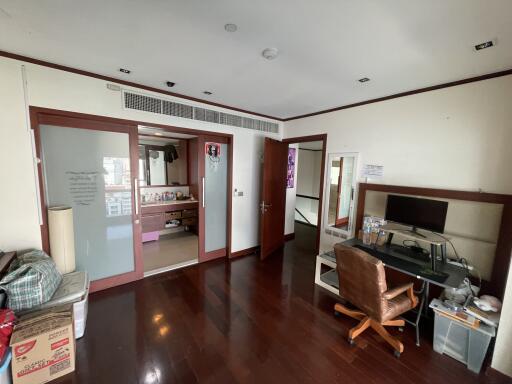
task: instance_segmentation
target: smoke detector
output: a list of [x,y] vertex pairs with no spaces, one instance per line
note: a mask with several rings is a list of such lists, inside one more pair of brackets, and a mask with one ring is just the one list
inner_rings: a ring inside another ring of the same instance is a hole
[[274,59],[278,56],[279,52],[277,48],[267,48],[262,51],[262,55],[265,59],[269,60],[273,60]]
[[231,23],[227,23],[229,24],[225,24],[224,29],[228,32],[236,32],[238,27],[236,26],[238,25]]

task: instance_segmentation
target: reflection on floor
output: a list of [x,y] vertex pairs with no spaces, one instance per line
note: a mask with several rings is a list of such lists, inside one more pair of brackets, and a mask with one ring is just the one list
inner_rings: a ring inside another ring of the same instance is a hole
[[194,233],[182,231],[175,233],[160,236],[160,240],[148,242],[143,244],[143,256],[144,272],[152,271],[158,269],[185,262],[197,259],[198,255],[198,238]]
[[402,334],[396,329],[389,330],[405,344],[405,350],[400,359],[395,358],[386,343],[374,332],[364,332],[352,347],[347,341],[348,330],[358,323],[345,316],[335,317],[332,310],[339,299],[314,284],[315,250],[305,250],[315,237],[315,228],[301,226],[296,228],[296,240],[288,241],[283,250],[262,261],[255,255],[231,259],[223,258],[165,273],[91,294],[89,298],[89,312],[85,334],[76,344],[77,368],[74,372],[51,382],[55,384],[108,383],[134,384],[139,383],[207,383],[211,384],[282,383],[334,384],[338,383],[371,384],[429,384],[496,384],[501,382],[487,375],[485,367],[479,375],[472,373],[461,363],[447,356],[436,353],[432,347],[432,323],[421,328],[421,347],[416,347],[414,328],[406,326]]
[[295,235],[294,240],[295,241],[287,243],[295,248],[295,250],[299,250],[303,252],[308,252],[312,255],[316,256],[316,243],[317,227],[295,221],[294,231]]

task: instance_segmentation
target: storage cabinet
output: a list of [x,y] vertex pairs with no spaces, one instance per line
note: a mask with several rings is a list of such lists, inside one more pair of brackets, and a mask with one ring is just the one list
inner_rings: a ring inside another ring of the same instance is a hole
[[184,218],[197,217],[198,211],[197,209],[184,209],[182,212],[182,217]]
[[191,217],[187,218],[183,218],[182,221],[182,225],[187,226],[196,225],[197,223],[197,217]]
[[[197,201],[186,203],[166,204],[146,206],[142,206],[141,224],[143,233],[157,232],[165,229],[166,222],[174,220],[180,220],[182,226],[196,226],[198,222],[198,216]],[[198,228],[192,228],[194,233]]]
[[165,213],[165,217],[166,221],[170,220],[181,219],[182,217],[182,211],[175,211],[173,212],[167,212]]
[[142,232],[144,233],[156,231],[159,231],[163,229],[165,225],[164,215],[160,213],[156,214],[143,215],[141,216],[141,220]]

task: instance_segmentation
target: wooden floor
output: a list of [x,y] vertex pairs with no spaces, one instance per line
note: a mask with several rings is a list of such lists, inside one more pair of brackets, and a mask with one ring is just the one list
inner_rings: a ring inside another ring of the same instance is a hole
[[230,262],[218,260],[163,274],[91,295],[85,336],[77,342],[77,371],[56,381],[60,383],[234,383],[443,383],[498,383],[499,379],[471,373],[461,363],[433,351],[429,331],[423,336],[421,349],[415,346],[413,329],[406,329],[401,335],[406,351],[397,360],[387,345],[373,331],[367,331],[357,339],[356,346],[350,347],[346,339],[348,329],[356,324],[351,318],[334,318],[333,309],[336,299],[313,284],[315,256],[311,248],[314,243],[315,228],[297,225],[296,240],[288,242],[283,252],[263,262],[255,256],[247,256]]
[[160,236],[159,240],[147,242],[143,244],[143,256],[144,272],[151,271],[181,263],[198,259],[198,236],[190,232],[181,231]]

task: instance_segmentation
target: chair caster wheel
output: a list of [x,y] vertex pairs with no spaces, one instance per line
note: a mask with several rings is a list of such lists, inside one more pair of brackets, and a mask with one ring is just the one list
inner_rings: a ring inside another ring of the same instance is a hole
[[404,328],[403,327],[399,327],[398,330],[399,332],[403,332],[404,330]]
[[340,317],[341,314],[339,314],[341,313],[335,310],[334,312],[334,316],[336,317]]
[[399,351],[395,350],[394,349],[394,354],[395,358],[398,358],[396,359],[400,358],[401,353]]
[[348,340],[348,344],[349,342],[350,346],[354,346],[355,344],[355,343],[354,339],[353,339],[349,337]]

